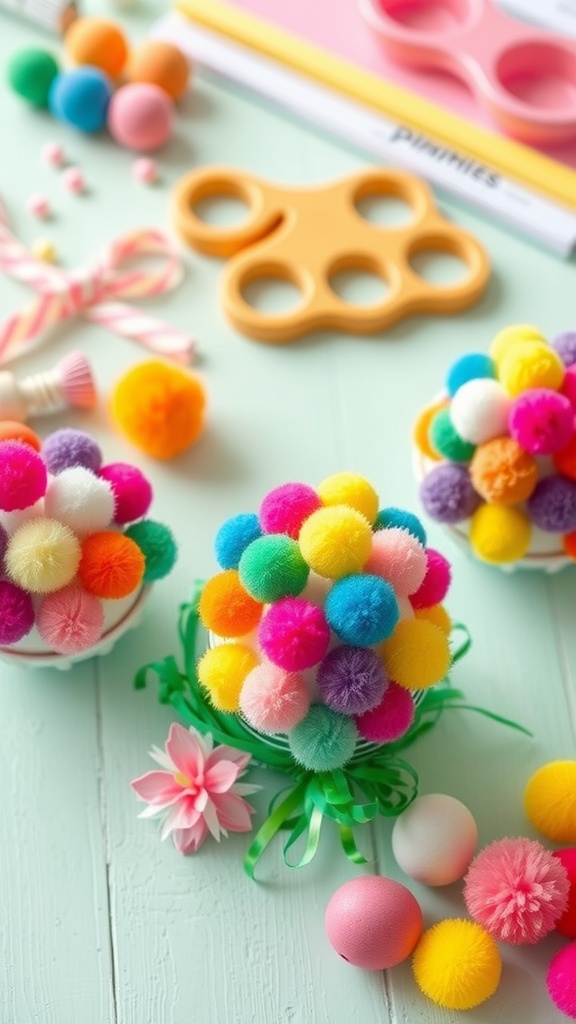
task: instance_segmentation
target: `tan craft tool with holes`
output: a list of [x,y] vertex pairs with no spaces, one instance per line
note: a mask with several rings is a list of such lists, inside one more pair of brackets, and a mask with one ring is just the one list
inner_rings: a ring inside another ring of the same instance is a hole
[[[248,337],[272,344],[285,343],[314,330],[333,329],[355,333],[379,332],[411,314],[458,312],[476,302],[484,291],[491,271],[484,248],[468,233],[444,219],[436,208],[432,194],[420,180],[402,171],[373,169],[348,176],[334,183],[310,188],[283,188],[233,168],[214,166],[191,172],[176,185],[173,195],[173,213],[176,229],[186,242],[203,253],[230,258],[221,283],[223,309],[234,326]],[[286,280],[298,287],[302,299],[294,311],[270,315],[250,306],[243,294],[249,282],[267,278]],[[380,276],[390,289],[381,301],[368,305],[353,305],[340,298],[329,284],[338,273],[352,270],[369,272]],[[469,271],[464,281],[447,286],[428,283],[412,269],[411,259],[422,252],[446,252],[465,262]],[[200,201],[232,196],[248,204],[249,217],[239,226],[223,228],[205,223],[195,211]],[[390,227],[369,222],[359,212],[357,203],[370,197],[395,197],[410,205],[412,217],[408,224]]]

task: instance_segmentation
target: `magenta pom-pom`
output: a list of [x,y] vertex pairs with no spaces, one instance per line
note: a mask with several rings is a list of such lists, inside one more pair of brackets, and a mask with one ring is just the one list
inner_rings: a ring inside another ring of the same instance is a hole
[[300,671],[318,664],[326,654],[330,640],[330,630],[323,610],[301,598],[292,598],[288,597],[280,600],[271,606],[262,618],[258,632],[259,642],[268,659],[280,667],[290,672]]
[[391,527],[377,531],[373,536],[371,553],[363,571],[383,577],[393,586],[397,597],[405,597],[417,591],[424,579],[427,569],[426,552],[419,540],[403,528]]
[[568,1017],[576,1019],[576,942],[573,942],[559,951],[554,957],[550,965],[547,975],[547,986],[552,1001],[559,1010]]
[[334,710],[347,715],[358,715],[378,705],[382,698],[388,681],[382,662],[372,649],[345,645],[341,645],[332,649],[321,662],[317,671],[317,686],[323,702]]
[[115,498],[114,522],[121,525],[133,522],[145,516],[151,504],[153,496],[152,486],[140,469],[133,465],[121,462],[106,464],[100,468],[98,475],[109,483]]
[[560,860],[567,873],[570,887],[568,897],[568,906],[565,912],[556,924],[556,930],[565,937],[572,939],[576,939],[576,847],[570,847],[553,851],[553,856]]
[[16,643],[28,634],[34,625],[35,616],[33,603],[30,594],[13,583],[6,580],[0,580],[0,644],[8,646]]
[[379,744],[392,742],[405,734],[411,726],[414,719],[415,707],[412,695],[409,691],[393,682],[389,682],[386,688],[381,702],[374,708],[356,717],[356,725],[360,736],[367,741]]
[[30,445],[14,440],[0,441],[0,509],[7,512],[26,509],[35,504],[45,493],[47,485],[47,471],[43,459]]
[[251,726],[266,734],[288,733],[307,715],[310,705],[310,695],[304,677],[299,673],[290,673],[271,663],[264,662],[254,668],[246,677],[240,695],[240,706],[242,713]]
[[561,394],[565,396],[569,401],[572,407],[576,410],[576,364],[567,367],[561,389]]
[[410,600],[413,607],[418,609],[431,607],[442,602],[447,594],[451,581],[451,567],[449,561],[435,549],[426,548],[427,569],[422,583],[416,592],[410,595]]
[[101,637],[104,624],[104,611],[100,601],[74,584],[49,594],[41,601],[37,616],[37,628],[43,640],[58,654],[73,655],[83,652],[93,646]]
[[558,452],[568,444],[574,430],[574,411],[568,397],[550,389],[536,388],[521,394],[515,399],[510,409],[508,421],[510,434],[527,453],[534,455],[548,455]]
[[321,507],[321,501],[317,493],[308,485],[296,482],[290,482],[279,486],[268,493],[261,502],[259,513],[259,520],[263,533],[272,534],[276,533],[285,534],[297,540],[303,522],[315,511]]

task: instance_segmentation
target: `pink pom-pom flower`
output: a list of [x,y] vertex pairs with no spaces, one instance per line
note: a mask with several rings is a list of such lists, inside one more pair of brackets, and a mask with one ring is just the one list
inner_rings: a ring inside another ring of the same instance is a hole
[[37,616],[37,627],[41,637],[57,654],[74,655],[89,649],[101,638],[104,622],[104,611],[100,601],[74,584],[49,594],[41,601]]
[[287,733],[299,723],[307,714],[310,704],[310,696],[304,677],[299,673],[288,673],[274,664],[263,662],[248,674],[243,684],[240,696],[240,708],[245,718],[253,727],[266,734]]

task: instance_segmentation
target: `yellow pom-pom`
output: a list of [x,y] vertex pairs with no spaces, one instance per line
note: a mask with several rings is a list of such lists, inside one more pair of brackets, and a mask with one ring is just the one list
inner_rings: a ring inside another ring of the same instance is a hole
[[520,341],[504,353],[498,366],[498,378],[505,389],[511,396],[517,396],[525,391],[537,388],[545,388],[557,390],[561,387],[565,373],[565,368],[559,355],[543,341]]
[[204,423],[205,391],[200,379],[182,368],[155,360],[149,360],[135,366],[122,376],[114,388],[111,399],[111,414],[118,428],[137,446],[153,458],[170,459],[184,452],[201,434]]
[[532,825],[549,840],[565,844],[576,844],[576,760],[560,760],[546,763],[531,777],[525,790],[524,803],[526,813]]
[[512,325],[498,332],[491,342],[489,349],[489,354],[497,365],[506,353],[514,346],[520,342],[527,342],[536,341],[546,343],[546,340],[539,330],[532,325],[522,324],[517,325]]
[[470,543],[477,557],[487,562],[497,564],[515,561],[523,557],[528,550],[531,539],[531,525],[527,516],[517,508],[510,506],[484,504],[478,508],[472,516],[470,530]]
[[355,509],[342,505],[323,507],[310,515],[301,528],[298,540],[302,556],[313,571],[324,578],[337,579],[350,574],[360,572],[370,555],[372,543],[372,529],[367,519]]
[[414,610],[414,618],[429,621],[441,629],[446,636],[449,636],[452,630],[452,621],[448,613],[443,605],[439,604],[426,608]]
[[380,645],[379,653],[384,663],[388,677],[406,689],[425,689],[437,683],[446,676],[450,665],[450,653],[447,635],[439,626],[429,621],[415,618],[399,621],[391,637]]
[[436,1004],[449,1010],[462,1011],[476,1007],[492,996],[498,988],[502,971],[502,960],[495,941],[481,926],[472,921],[461,919],[447,919],[436,924],[424,933],[414,952],[412,966],[416,982],[423,993]]
[[45,594],[61,589],[72,581],[78,569],[81,556],[81,545],[75,534],[66,526],[55,520],[44,518],[36,518],[26,522],[16,530],[10,539],[5,558],[6,571],[11,580],[24,589],[36,594]]
[[238,643],[229,643],[207,650],[198,663],[197,670],[199,681],[208,691],[213,705],[219,710],[232,713],[239,711],[239,697],[246,676],[259,663],[255,652]]
[[378,513],[379,503],[378,495],[368,480],[361,476],[350,472],[340,472],[323,480],[317,488],[317,492],[324,506],[347,505],[357,510],[373,525]]

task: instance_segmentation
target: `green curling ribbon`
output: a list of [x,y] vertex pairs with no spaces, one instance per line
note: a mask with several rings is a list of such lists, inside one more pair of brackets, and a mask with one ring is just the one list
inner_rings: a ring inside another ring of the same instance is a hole
[[[343,768],[330,772],[307,772],[294,760],[288,747],[281,742],[273,743],[249,730],[238,715],[218,711],[208,701],[196,675],[200,629],[198,608],[204,581],[196,580],[191,601],[180,605],[178,631],[183,653],[184,670],[180,671],[174,655],[150,663],[135,673],[134,686],[139,689],[145,687],[150,674],[157,676],[159,702],[171,705],[183,720],[203,734],[210,733],[215,743],[229,745],[249,753],[254,764],[269,767],[291,777],[291,784],[280,791],[271,801],[266,819],[258,830],[245,856],[244,869],[252,880],[262,856],[280,831],[287,834],[283,848],[284,861],[288,867],[300,868],[312,861],[318,849],[323,825],[326,820],[335,824],[345,856],[355,864],[369,863],[356,844],[354,829],[383,817],[394,817],[402,813],[418,795],[419,776],[411,764],[398,755],[435,726],[446,709],[474,711],[528,736],[533,735],[521,725],[480,707],[467,704],[463,692],[452,688],[448,678],[425,692],[416,707],[412,726],[399,740],[385,745],[362,744]],[[471,645],[470,633],[463,624],[455,623],[452,629],[451,666],[465,657]],[[293,860],[294,848],[301,841],[303,851]]]

